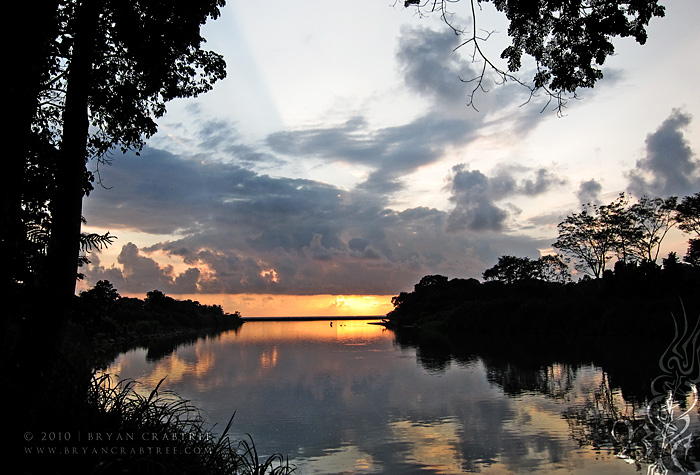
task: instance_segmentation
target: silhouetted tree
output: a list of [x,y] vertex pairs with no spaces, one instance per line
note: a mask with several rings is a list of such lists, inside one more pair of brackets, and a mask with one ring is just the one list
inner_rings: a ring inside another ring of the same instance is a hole
[[[36,262],[31,262],[38,254],[27,234],[27,211],[32,209],[36,203],[28,204],[26,197],[26,181],[29,176],[42,174],[42,170],[37,169],[27,170],[28,165],[45,144],[33,137],[32,127],[39,104],[39,94],[50,73],[49,60],[54,39],[60,26],[57,20],[59,0],[46,0],[38,4],[34,2],[10,2],[3,6],[6,18],[12,19],[13,25],[12,37],[13,47],[7,49],[5,60],[8,69],[12,71],[12,78],[5,83],[6,90],[4,102],[6,115],[12,119],[5,121],[4,129],[6,135],[4,156],[0,163],[0,254],[5,258],[0,270],[0,289],[4,303],[12,300],[7,294],[14,282],[26,280],[28,268],[36,268]],[[38,218],[31,221],[31,225],[40,225],[42,220]],[[42,180],[33,185],[38,189],[46,183]]]
[[630,205],[628,197],[623,192],[612,202],[606,205],[584,204],[582,212],[570,214],[558,227],[560,236],[552,246],[577,259],[576,268],[596,278],[601,277],[608,261],[612,258],[616,258],[618,262],[635,266],[641,262],[656,264],[663,240],[667,234],[678,222],[677,197],[664,198],[643,196],[635,203]]
[[690,234],[694,233],[698,238],[690,239],[686,255],[683,260],[688,263],[694,266],[700,266],[700,192],[693,195],[684,197],[676,208],[676,219],[678,223],[678,227],[684,232]]
[[598,209],[602,221],[611,229],[614,241],[613,250],[618,260],[624,263],[635,263],[640,259],[638,251],[639,247],[638,243],[642,236],[642,230],[635,219],[635,216],[630,212],[629,203],[629,199],[623,191],[614,201],[607,205],[602,205]]
[[560,283],[568,283],[571,279],[571,274],[569,271],[567,260],[563,256],[557,255],[545,255],[538,258],[539,270],[539,278],[547,282]]
[[442,286],[448,282],[448,278],[446,276],[438,275],[429,275],[423,277],[419,282],[419,283],[414,285],[415,292],[421,292],[429,290],[437,287]]
[[[40,155],[41,165],[49,167],[54,191],[49,202],[50,222],[43,286],[55,309],[65,308],[74,292],[79,258],[82,199],[89,187],[90,174],[86,169],[86,161],[91,158],[108,163],[113,149],[139,151],[144,144],[144,140],[156,131],[156,119],[165,113],[165,104],[175,98],[195,96],[212,88],[213,83],[225,76],[225,63],[220,55],[202,49],[201,27],[207,19],[217,17],[224,0],[210,0],[199,2],[148,0],[61,0],[55,6],[50,29],[53,33],[42,45],[31,45],[47,53],[30,52],[43,58],[40,86],[34,102],[33,120],[29,134],[38,134],[57,150],[55,162],[48,160],[49,154]],[[57,325],[66,318],[56,318]]]
[[526,280],[535,278],[536,266],[535,262],[526,257],[519,257],[508,255],[500,256],[497,264],[490,268],[485,270],[482,275],[485,280],[497,280],[509,284],[513,283],[520,280]]
[[541,280],[547,282],[551,282],[564,283],[570,280],[570,274],[566,263],[561,256],[555,255],[550,255],[542,256],[535,261],[526,257],[519,257],[506,255],[500,257],[497,264],[490,268],[484,271],[482,275],[485,280],[490,281],[496,280],[509,284],[519,281],[530,280]]
[[700,192],[693,195],[684,197],[678,205],[676,209],[677,211],[676,218],[679,223],[679,229],[687,233],[694,233],[700,238]]
[[[622,0],[610,1],[574,0],[570,1],[552,0],[525,1],[519,0],[471,0],[471,31],[467,32],[453,23],[454,13],[449,8],[459,0],[406,0],[405,7],[415,5],[420,13],[437,12],[446,24],[458,34],[465,35],[466,39],[462,45],[472,47],[472,57],[481,61],[480,75],[467,81],[475,83],[470,103],[473,107],[473,94],[479,90],[485,91],[484,83],[487,71],[491,71],[501,83],[512,81],[527,87],[533,95],[541,90],[557,103],[557,110],[561,110],[569,97],[575,97],[579,88],[592,88],[603,76],[601,68],[607,57],[614,53],[613,37],[632,37],[640,44],[645,44],[647,38],[646,27],[652,17],[664,17],[665,10],[658,0]],[[486,30],[477,23],[482,3],[492,2],[498,11],[502,12],[509,22],[508,33],[512,43],[502,51],[501,58],[506,61],[507,67],[498,66],[482,49],[482,44],[490,38],[490,33],[480,36]],[[534,75],[530,81],[523,80],[513,74],[523,69],[534,71]],[[534,60],[534,67],[523,61],[523,56],[528,56]]]
[[668,232],[676,223],[676,213],[677,197],[670,197],[665,199],[657,197],[652,199],[644,195],[638,201],[630,207],[629,211],[634,221],[635,229],[639,229],[639,236],[636,241],[635,245],[641,258],[647,262],[654,263],[657,261],[662,242]]
[[98,321],[103,318],[107,317],[114,308],[115,304],[120,297],[118,291],[113,287],[112,283],[106,280],[99,280],[93,288],[80,292],[79,298],[84,310],[84,318],[93,323]]
[[596,205],[585,204],[581,213],[574,213],[566,217],[566,219],[558,225],[559,237],[552,246],[577,259],[575,268],[596,278],[600,278],[616,245],[616,236],[608,221],[610,214],[603,208]]
[[112,283],[106,280],[99,280],[92,289],[80,292],[80,297],[83,298],[90,299],[108,304],[114,303],[120,296],[116,288],[114,288]]
[[689,242],[689,246],[686,254],[683,259],[683,261],[695,267],[700,267],[700,239],[690,239]]

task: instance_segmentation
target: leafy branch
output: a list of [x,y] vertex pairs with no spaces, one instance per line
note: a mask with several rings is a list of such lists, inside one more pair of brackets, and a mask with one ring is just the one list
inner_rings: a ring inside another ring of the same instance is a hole
[[[658,0],[619,0],[602,2],[595,0],[573,0],[569,2],[554,0],[541,0],[537,2],[526,2],[515,0],[470,0],[471,14],[471,33],[455,26],[450,6],[461,0],[405,0],[404,7],[415,7],[420,17],[437,12],[441,19],[455,34],[467,37],[455,50],[468,45],[472,46],[471,58],[474,63],[484,61],[475,78],[459,80],[474,84],[468,104],[476,110],[473,98],[478,91],[487,92],[484,83],[488,73],[492,73],[496,84],[515,83],[529,90],[529,96],[523,105],[528,103],[541,92],[549,99],[543,111],[554,101],[554,110],[561,116],[568,100],[578,98],[577,91],[582,88],[592,88],[603,76],[601,68],[608,56],[614,54],[613,38],[631,36],[642,46],[647,40],[646,26],[653,17],[664,17],[665,10]],[[501,51],[500,58],[507,62],[507,67],[498,66],[482,49],[482,45],[493,35],[494,31],[480,29],[477,23],[477,15],[482,9],[481,2],[491,2],[498,11],[504,14],[509,23],[508,34],[512,44]],[[523,69],[522,55],[528,56],[534,60],[533,77],[528,82],[515,74]],[[486,32],[486,36],[480,36],[480,32]]]

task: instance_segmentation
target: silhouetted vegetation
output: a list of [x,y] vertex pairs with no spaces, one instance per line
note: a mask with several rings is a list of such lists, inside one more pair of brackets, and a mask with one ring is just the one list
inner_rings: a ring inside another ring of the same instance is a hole
[[549,282],[565,283],[571,281],[571,275],[568,268],[566,260],[560,256],[554,255],[545,255],[535,260],[526,257],[506,256],[501,256],[495,266],[484,271],[483,276],[485,280],[494,280],[509,283],[526,280],[538,280]]
[[[559,226],[560,235],[554,245],[573,258],[575,267],[585,275],[577,282],[570,282],[566,256],[543,256],[535,261],[526,257],[502,256],[496,265],[483,272],[484,282],[473,279],[451,279],[438,275],[427,276],[414,286],[413,292],[403,292],[391,299],[395,309],[388,313],[385,322],[390,327],[418,327],[425,333],[464,333],[510,335],[597,335],[672,336],[671,312],[683,312],[682,303],[691,314],[700,314],[700,268],[697,264],[698,238],[691,239],[684,264],[672,251],[659,266],[656,262],[661,244],[669,229],[676,225],[685,232],[700,234],[697,223],[700,218],[700,193],[679,201],[674,197],[665,199],[644,197],[634,204],[623,194],[610,205],[584,205],[583,211],[568,216]],[[612,269],[607,268],[610,261],[615,263]]]
[[[115,348],[126,349],[124,345],[140,343],[158,338],[196,336],[240,327],[244,322],[239,312],[226,313],[220,305],[207,305],[191,300],[177,300],[157,290],[147,292],[145,299],[122,297],[109,281],[101,280],[92,288],[82,292],[74,298],[71,313],[59,352],[69,352],[75,364],[80,366],[79,371],[90,371],[104,364],[104,356],[112,353]],[[15,354],[29,357],[33,356],[33,349],[17,347],[20,342],[19,333],[24,322],[19,318],[10,319],[1,351],[3,363],[11,365]],[[25,295],[28,301],[32,295]]]
[[183,331],[193,331],[209,329],[227,329],[240,326],[243,322],[238,311],[231,314],[225,313],[220,305],[207,305],[191,300],[177,300],[157,290],[149,291],[144,299],[121,297],[109,281],[101,280],[91,289],[81,292],[77,298],[73,319],[75,324],[83,328],[89,333],[98,337],[105,335],[111,336],[129,334],[144,336]]
[[[11,367],[3,376],[4,389],[0,394],[6,406],[12,405],[23,409],[12,412],[6,420],[10,438],[9,452],[22,463],[22,474],[54,473],[255,474],[283,474],[295,471],[280,454],[261,456],[252,439],[230,440],[227,435],[231,423],[218,433],[207,425],[197,408],[177,395],[159,387],[144,393],[135,380],[115,381],[98,369],[110,363],[118,351],[149,340],[150,358],[157,359],[170,352],[185,339],[217,334],[226,329],[239,327],[243,322],[238,312],[229,315],[218,305],[206,305],[190,300],[176,300],[157,290],[148,292],[145,299],[122,297],[110,282],[104,280],[76,296],[62,350],[53,361],[48,361],[35,384],[42,387],[28,387],[26,378],[16,375]],[[22,394],[21,403],[14,398]]]
[[89,195],[98,174],[87,170],[88,160],[103,164],[111,162],[114,152],[140,151],[146,139],[156,132],[156,119],[165,115],[167,102],[175,98],[194,97],[211,89],[214,83],[226,76],[225,63],[221,55],[204,49],[200,29],[208,19],[218,17],[224,0],[195,2],[175,1],[164,4],[148,0],[121,2],[77,2],[69,0],[50,0],[37,9],[13,5],[12,18],[33,18],[22,31],[13,62],[22,76],[10,84],[11,148],[4,163],[3,210],[0,231],[0,249],[9,260],[0,273],[3,301],[15,305],[24,292],[42,296],[21,307],[28,341],[42,340],[36,345],[47,352],[61,345],[60,339],[69,317],[79,265],[86,256],[80,252],[110,243],[114,236],[81,233],[83,197]]
[[[16,77],[8,83],[8,151],[1,174],[0,251],[7,261],[0,269],[1,298],[6,307],[1,329],[4,407],[10,408],[9,435],[16,444],[22,431],[111,432],[144,430],[167,434],[202,433],[201,419],[190,419],[191,407],[181,402],[162,404],[156,393],[142,399],[127,385],[112,391],[90,371],[95,362],[82,360],[85,350],[72,339],[82,332],[88,340],[106,342],[111,338],[240,326],[240,315],[226,315],[221,307],[176,300],[154,290],[143,300],[123,297],[105,280],[76,298],[75,287],[79,265],[87,260],[85,252],[111,243],[115,236],[82,233],[82,202],[100,176],[88,170],[87,163],[108,164],[115,152],[139,151],[156,131],[156,120],[164,115],[171,99],[194,97],[211,89],[214,83],[225,77],[225,62],[219,54],[204,49],[200,29],[208,19],[218,17],[225,0],[189,1],[95,1],[49,0],[38,7],[30,2],[10,2],[8,16],[21,22],[9,62]],[[664,13],[655,0],[651,0],[591,14],[598,28],[583,28],[568,15],[559,15],[555,8],[519,13],[508,3],[498,2],[498,7],[513,23],[516,42],[504,52],[510,71],[519,69],[522,53],[532,55],[540,67],[531,92],[545,90],[562,105],[562,94],[593,85],[602,73],[593,66],[612,52],[610,37],[631,36],[643,44],[649,19]],[[420,291],[420,306],[408,295],[396,301],[396,323],[432,323],[435,328],[468,326],[454,316],[462,312],[508,315],[509,305],[524,314],[540,316],[540,309],[552,295],[564,302],[568,286],[528,279],[511,283],[447,282],[447,278],[428,280]],[[261,463],[253,445],[241,444],[236,450],[218,440],[212,447],[218,455],[212,458],[121,456],[38,458],[20,468],[27,473],[125,473],[215,473],[232,470],[255,474],[278,470],[266,461]],[[677,283],[685,282],[686,267],[676,262]],[[503,308],[493,308],[509,285]],[[530,302],[524,306],[517,292],[527,293]],[[574,63],[567,59],[572,48],[579,52]],[[549,39],[560,45],[553,56]],[[455,295],[472,295],[463,302]],[[582,76],[574,69],[585,66]],[[594,49],[579,47],[581,41]],[[635,19],[629,22],[623,11]]]
[[[616,51],[612,42],[615,37],[633,37],[638,44],[645,44],[647,39],[646,26],[653,17],[663,17],[666,9],[656,0],[643,0],[632,2],[617,1],[600,3],[582,1],[558,2],[554,1],[522,2],[507,0],[492,0],[493,5],[508,21],[508,32],[511,42],[499,55],[507,62],[507,67],[498,67],[484,50],[493,30],[479,23],[481,4],[490,0],[471,0],[471,28],[457,27],[452,6],[460,0],[404,0],[404,7],[415,7],[420,14],[435,12],[457,34],[465,37],[461,47],[469,47],[471,56],[479,64],[477,77],[462,79],[473,85],[470,103],[474,107],[473,96],[478,91],[487,92],[487,71],[496,77],[494,81],[498,84],[513,82],[527,88],[532,97],[543,91],[555,104],[559,113],[570,97],[575,97],[579,89],[592,87],[604,76],[601,68],[606,58]],[[531,69],[523,65],[523,56],[529,57],[537,66]],[[534,72],[530,80],[515,75],[522,70]]]
[[597,280],[585,278],[576,283],[559,283],[533,279],[519,280],[509,283],[496,280],[483,282],[473,279],[452,279],[442,276],[425,276],[414,288],[414,292],[403,292],[391,300],[395,307],[385,319],[387,325],[393,327],[419,327],[424,330],[468,333],[526,335],[657,335],[661,333],[671,338],[673,330],[669,313],[682,311],[681,301],[690,312],[700,310],[700,268],[681,263],[672,255],[663,268],[654,265],[616,264],[615,270],[606,271],[603,277]]
[[109,281],[101,280],[91,289],[81,292],[76,299],[66,338],[69,342],[78,340],[90,359],[94,360],[96,368],[108,362],[103,359],[108,355],[112,355],[120,348],[124,350],[130,345],[146,342],[152,343],[154,339],[161,339],[165,343],[168,338],[186,338],[215,333],[239,327],[244,323],[239,312],[226,313],[220,305],[207,305],[191,300],[177,300],[157,290],[147,292],[145,299],[122,297]]
[[[154,290],[144,300],[123,298],[105,281],[76,298],[75,292],[79,266],[87,262],[87,253],[111,244],[116,236],[82,232],[82,202],[99,179],[98,164],[109,164],[117,151],[139,153],[148,138],[157,131],[156,120],[166,113],[166,104],[173,99],[193,97],[210,90],[227,72],[222,55],[204,49],[201,28],[207,20],[217,18],[225,0],[159,2],[150,0],[110,1],[49,0],[39,5],[19,2],[8,5],[8,16],[21,23],[9,56],[16,77],[8,83],[8,152],[2,166],[0,193],[0,251],[7,260],[0,268],[0,297],[5,308],[0,323],[0,367],[3,407],[13,408],[3,427],[13,449],[31,441],[21,435],[39,431],[78,436],[79,431],[110,433],[139,428],[165,434],[202,433],[202,421],[189,418],[192,408],[181,402],[162,405],[156,395],[140,400],[130,386],[121,391],[106,391],[91,369],[98,364],[92,349],[106,350],[113,341],[149,335],[198,332],[213,328],[230,328],[241,324],[240,315],[226,315],[220,306],[207,306],[191,301],[177,301]],[[131,454],[63,454],[51,457],[31,456],[11,470],[27,473],[283,473],[290,469],[259,459],[252,442],[233,447],[219,441],[168,445],[172,448],[214,449],[212,456],[200,457],[190,453],[161,457],[151,452]],[[88,161],[95,163],[95,172],[88,170]]]
[[108,375],[93,374],[89,379],[75,377],[70,373],[52,375],[64,381],[53,380],[52,391],[37,390],[38,406],[42,410],[32,414],[10,415],[11,420],[19,416],[23,419],[24,435],[18,438],[13,433],[7,448],[20,468],[18,473],[57,474],[63,473],[136,474],[235,474],[254,475],[291,473],[295,470],[278,454],[260,457],[252,440],[230,440],[227,434],[234,420],[233,415],[227,426],[216,432],[207,428],[199,410],[177,394],[161,389],[162,379],[155,389],[145,392],[132,380],[113,381]]

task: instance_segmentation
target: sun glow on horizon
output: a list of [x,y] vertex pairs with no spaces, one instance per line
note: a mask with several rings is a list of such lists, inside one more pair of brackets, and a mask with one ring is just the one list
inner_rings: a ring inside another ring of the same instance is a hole
[[[221,305],[225,312],[232,313],[238,311],[244,317],[321,316],[383,316],[393,309],[391,302],[393,295],[333,295],[329,294],[311,295],[242,294],[165,294],[178,300],[191,300],[208,305]],[[121,296],[128,297],[145,298],[145,294],[130,294],[126,293]]]

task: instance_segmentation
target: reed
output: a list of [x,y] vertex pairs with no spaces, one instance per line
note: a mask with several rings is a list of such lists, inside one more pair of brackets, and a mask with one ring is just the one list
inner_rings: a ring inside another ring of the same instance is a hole
[[[93,373],[82,401],[54,401],[53,410],[61,406],[66,409],[60,420],[60,432],[73,434],[72,440],[56,441],[58,455],[28,456],[24,462],[25,473],[87,473],[104,475],[117,473],[211,475],[225,474],[258,475],[283,475],[296,471],[278,453],[262,459],[251,437],[241,441],[232,440],[228,435],[233,423],[235,412],[220,435],[216,435],[209,429],[200,411],[187,400],[173,392],[162,390],[163,378],[153,390],[144,391],[135,380],[116,380],[107,373]],[[75,440],[78,433],[81,441]]]

